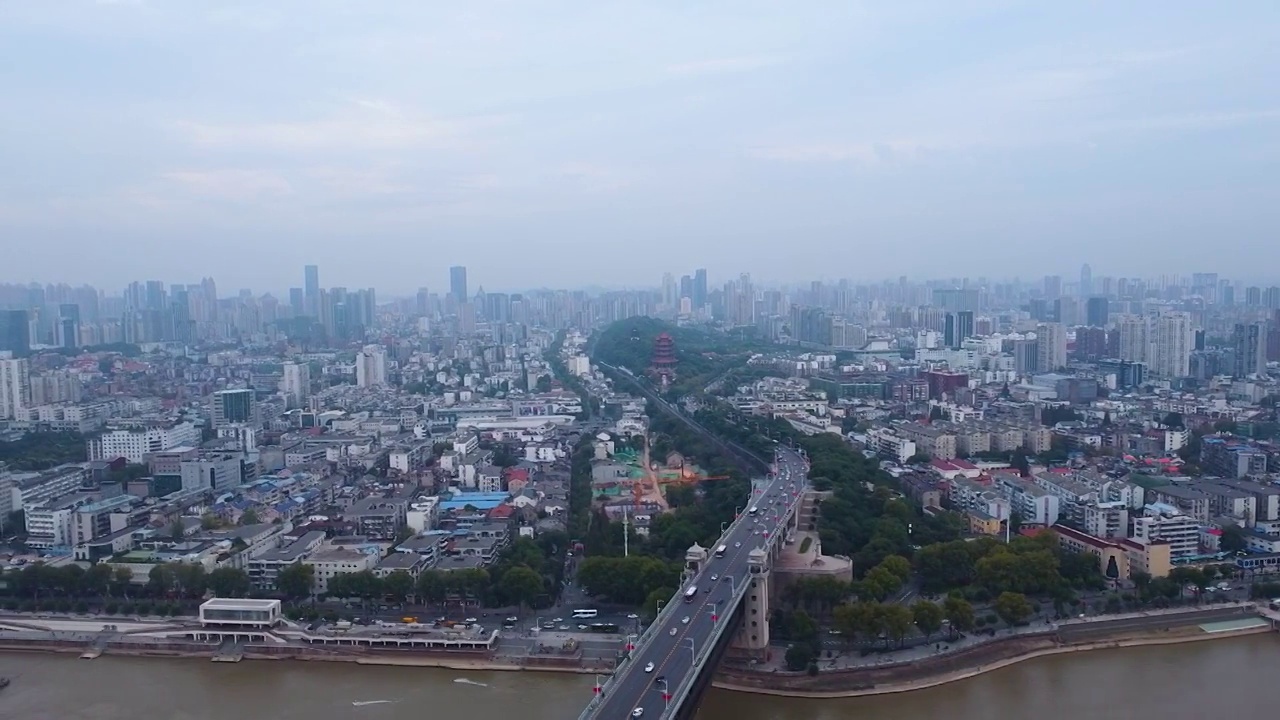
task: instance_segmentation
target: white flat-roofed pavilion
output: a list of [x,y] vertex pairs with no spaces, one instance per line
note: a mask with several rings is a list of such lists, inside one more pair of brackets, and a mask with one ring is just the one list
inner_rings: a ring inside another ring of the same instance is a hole
[[201,604],[200,609],[201,624],[206,627],[233,627],[263,629],[271,628],[281,620],[281,601],[273,599],[213,598]]

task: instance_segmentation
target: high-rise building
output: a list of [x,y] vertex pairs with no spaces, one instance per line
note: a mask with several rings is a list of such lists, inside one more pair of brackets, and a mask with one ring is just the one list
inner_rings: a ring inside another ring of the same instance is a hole
[[8,420],[17,419],[25,420],[25,410],[30,406],[31,389],[28,360],[24,358],[14,358],[10,352],[2,352],[0,356],[0,419]]
[[1193,342],[1193,332],[1190,314],[1185,312],[1165,312],[1155,318],[1151,350],[1152,358],[1149,364],[1153,373],[1166,378],[1179,378],[1188,376],[1190,371],[1190,358]]
[[1109,300],[1105,297],[1090,297],[1086,302],[1086,324],[1093,327],[1104,327],[1108,324],[1109,318]]
[[59,309],[59,320],[57,328],[57,336],[56,340],[59,346],[66,348],[74,348],[79,347],[80,326],[80,307],[76,304],[60,304]]
[[213,423],[215,428],[233,424],[240,424],[257,425],[257,410],[254,390],[246,388],[217,391],[213,395]]
[[367,345],[356,356],[355,363],[357,386],[362,387],[368,387],[385,384],[386,378],[385,351],[381,345]]
[[1265,373],[1266,363],[1266,340],[1267,336],[1265,323],[1236,323],[1232,335],[1234,352],[1233,377],[1242,378],[1252,375]]
[[970,311],[959,311],[947,314],[944,323],[944,343],[949,348],[958,349],[966,338],[974,337],[974,313]]
[[290,305],[292,314],[296,317],[308,316],[306,299],[303,288],[294,287],[289,289]]
[[692,283],[692,291],[691,298],[694,310],[700,310],[708,305],[708,289],[707,272],[705,268],[700,268],[695,270],[695,272]]
[[283,373],[280,388],[291,408],[303,407],[310,393],[310,367],[307,363],[288,362],[283,364]]
[[1132,362],[1147,363],[1149,354],[1149,345],[1148,341],[1149,331],[1148,320],[1145,316],[1137,315],[1127,315],[1120,318],[1117,322],[1117,328],[1119,335],[1119,359]]
[[467,271],[465,266],[454,266],[450,268],[450,294],[453,299],[456,306],[469,301],[467,283]]
[[306,314],[315,317],[319,317],[321,309],[320,285],[318,275],[318,266],[314,265],[307,265],[304,269],[304,278],[305,306]]
[[30,317],[26,310],[9,310],[0,312],[0,352],[7,351],[19,355],[24,355],[30,351],[31,339]]
[[1053,372],[1066,365],[1066,327],[1059,323],[1043,323],[1037,326],[1037,364],[1040,372]]
[[1079,297],[1083,298],[1089,298],[1093,293],[1092,271],[1089,264],[1086,263],[1081,266],[1080,277]]
[[1054,300],[1062,295],[1062,278],[1058,275],[1044,276],[1044,294],[1046,299],[1050,300]]

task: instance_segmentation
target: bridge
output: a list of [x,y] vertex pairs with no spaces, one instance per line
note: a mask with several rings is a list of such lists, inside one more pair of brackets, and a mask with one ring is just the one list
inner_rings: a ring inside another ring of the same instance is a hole
[[579,720],[619,720],[635,717],[687,720],[692,717],[721,657],[730,646],[759,653],[769,648],[769,619],[770,571],[786,540],[795,532],[799,508],[807,490],[808,461],[800,451],[782,447],[775,452],[773,472],[754,483],[748,506],[726,527],[714,548],[691,547],[686,558],[685,578],[680,592],[659,609],[657,616],[641,636],[628,645],[626,655],[612,675],[594,687],[594,695]]

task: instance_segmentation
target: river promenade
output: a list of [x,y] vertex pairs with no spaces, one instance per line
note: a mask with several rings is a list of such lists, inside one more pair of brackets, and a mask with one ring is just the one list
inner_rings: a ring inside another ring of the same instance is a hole
[[[714,680],[715,688],[782,697],[835,698],[907,692],[954,682],[1039,657],[1092,650],[1150,645],[1189,643],[1272,631],[1275,618],[1247,602],[1207,607],[1181,608],[1039,624],[896,651],[869,654],[843,653],[823,660],[817,675],[788,672],[775,665],[746,666],[721,665]],[[225,646],[162,636],[191,628],[187,619],[115,618],[0,616],[0,650],[68,653],[91,659],[104,655],[205,658],[228,660],[296,660],[443,669],[466,671],[536,671],[594,674],[611,670],[596,659],[531,657],[508,644],[488,653],[407,651],[342,653],[285,643],[250,645],[234,649],[235,657],[227,657]]]

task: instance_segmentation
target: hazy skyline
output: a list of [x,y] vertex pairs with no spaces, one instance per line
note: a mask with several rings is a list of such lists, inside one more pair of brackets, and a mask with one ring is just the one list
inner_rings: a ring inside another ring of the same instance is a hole
[[320,265],[322,283],[403,293],[422,285],[444,292],[449,265],[467,265],[473,289],[655,285],[663,272],[709,267],[718,278],[747,271],[764,283],[841,278],[1070,275],[1088,261],[1098,276],[1214,271],[1240,278],[1265,277],[1280,260],[1280,180],[1280,4],[1257,1],[1214,6],[1190,2],[1046,3],[993,0],[841,3],[689,2],[612,3],[524,2],[440,3],[324,1],[0,0],[0,72],[7,109],[0,117],[0,281],[86,282],[114,289],[138,278],[190,283],[211,274],[223,289],[300,287],[303,264]]

